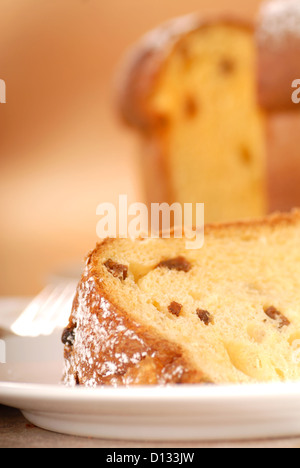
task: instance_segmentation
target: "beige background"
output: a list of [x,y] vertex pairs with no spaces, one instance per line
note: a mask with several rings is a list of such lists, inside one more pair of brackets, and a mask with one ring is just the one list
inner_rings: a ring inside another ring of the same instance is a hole
[[129,201],[144,199],[136,160],[137,146],[134,136],[122,127],[115,112],[113,82],[119,62],[128,46],[149,29],[171,17],[196,11],[207,13],[226,11],[253,18],[261,1],[257,0],[76,0],[0,0],[0,78],[7,82],[7,104],[0,104],[0,256],[1,270],[0,295],[30,295],[36,293],[44,284],[49,274],[70,264],[79,262],[96,241],[96,206],[103,201],[116,201],[119,193],[128,193]]

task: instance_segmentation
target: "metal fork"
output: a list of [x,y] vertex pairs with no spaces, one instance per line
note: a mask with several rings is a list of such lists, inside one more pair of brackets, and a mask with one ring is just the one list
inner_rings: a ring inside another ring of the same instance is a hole
[[77,283],[70,282],[72,283],[64,283],[57,285],[48,285],[26,308],[17,320],[11,325],[11,331],[17,335],[27,337],[48,336],[52,334],[55,329],[67,326],[76,289]]

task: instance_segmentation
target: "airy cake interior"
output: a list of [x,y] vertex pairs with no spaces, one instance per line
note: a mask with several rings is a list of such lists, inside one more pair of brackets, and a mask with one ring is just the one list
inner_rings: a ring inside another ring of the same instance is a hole
[[156,140],[164,161],[164,168],[167,175],[171,202],[192,203],[205,203],[207,222],[228,221],[254,216],[260,216],[266,212],[265,174],[266,157],[265,128],[264,117],[257,103],[256,76],[256,54],[253,31],[244,26],[219,23],[208,25],[182,37],[164,64],[156,81],[147,106],[149,113],[153,118],[153,127],[147,137],[148,144]]
[[[99,278],[113,303],[127,312],[131,318],[153,330],[161,336],[179,344],[192,364],[203,372],[215,383],[296,380],[300,378],[300,364],[297,358],[300,335],[300,215],[293,222],[289,219],[267,224],[255,223],[251,225],[243,224],[230,227],[211,227],[207,229],[204,247],[200,250],[185,250],[185,240],[118,240],[103,244],[98,251]],[[117,271],[122,274],[111,274]]]

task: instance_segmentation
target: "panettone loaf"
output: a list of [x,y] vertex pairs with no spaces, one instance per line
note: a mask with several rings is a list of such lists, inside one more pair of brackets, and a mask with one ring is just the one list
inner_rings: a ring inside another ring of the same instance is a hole
[[137,129],[142,139],[142,163],[149,202],[205,203],[207,221],[225,221],[261,215],[266,212],[266,145],[264,117],[257,103],[256,76],[256,52],[253,26],[238,20],[220,18],[203,21],[195,15],[172,21],[147,36],[132,51],[122,74],[119,96],[122,114],[126,121]]
[[261,221],[206,226],[205,245],[201,250],[186,250],[185,239],[141,239],[134,241],[123,239],[105,240],[88,256],[84,273],[78,288],[69,324],[63,334],[65,349],[65,383],[69,385],[120,385],[198,383],[246,383],[296,380],[300,379],[300,367],[298,356],[300,333],[300,212],[287,215],[276,215]]

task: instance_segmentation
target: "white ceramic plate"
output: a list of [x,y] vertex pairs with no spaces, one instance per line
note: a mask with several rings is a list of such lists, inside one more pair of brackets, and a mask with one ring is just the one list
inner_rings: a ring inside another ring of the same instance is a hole
[[221,440],[294,436],[300,434],[300,384],[292,384],[224,387],[210,386],[179,386],[164,388],[142,388],[118,389],[108,388],[88,389],[82,388],[68,389],[59,384],[62,372],[62,347],[57,333],[50,337],[29,339],[11,336],[6,338],[7,364],[0,365],[0,403],[20,409],[30,422],[45,429],[61,433],[110,439],[137,440]]

